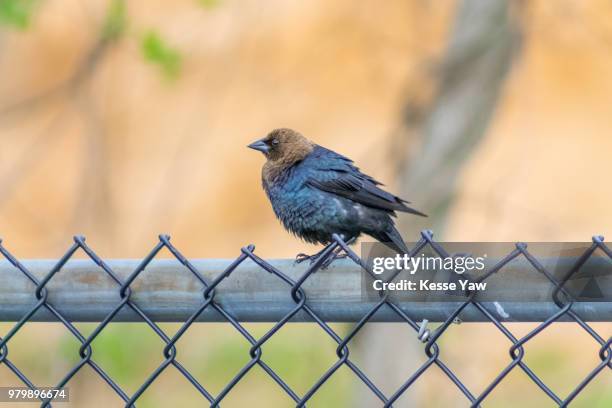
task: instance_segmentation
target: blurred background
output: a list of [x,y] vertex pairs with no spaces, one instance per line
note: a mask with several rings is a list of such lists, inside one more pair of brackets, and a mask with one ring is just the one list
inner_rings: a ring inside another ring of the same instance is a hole
[[[169,233],[183,253],[193,258],[232,258],[246,244],[255,243],[260,257],[292,257],[299,252],[314,252],[318,249],[289,237],[274,217],[260,182],[261,155],[244,146],[276,127],[293,127],[318,143],[352,157],[362,169],[430,215],[426,220],[399,216],[406,241],[418,239],[418,230],[431,227],[440,241],[587,241],[595,234],[612,235],[612,189],[607,188],[612,170],[612,5],[609,1],[479,0],[425,2],[413,0],[361,1],[147,0],[0,0],[0,233],[8,249],[21,258],[57,258],[70,246],[72,234],[84,234],[99,255],[109,258],[141,258],[155,245],[158,233]],[[525,360],[563,397],[597,364],[597,344],[575,325],[558,324],[531,345]],[[232,328],[216,324],[199,324],[182,341],[179,357],[215,395],[248,360],[248,345]],[[298,324],[282,330],[264,349],[264,357],[302,395],[335,360],[334,345],[318,328]],[[113,325],[96,341],[94,357],[131,394],[162,360],[161,343],[149,329],[136,324]],[[9,345],[13,361],[40,386],[55,384],[78,358],[78,343],[60,326],[30,323]],[[508,362],[508,344],[495,328],[474,324],[454,327],[446,350],[448,363],[478,394]],[[382,324],[357,339],[355,359],[387,395],[393,392],[424,358],[401,350],[416,342],[412,330]],[[255,370],[228,395],[226,406],[292,406],[291,402],[261,370]],[[377,406],[349,370],[340,370],[312,401],[313,406]],[[400,400],[400,406],[442,406],[466,404],[458,390],[432,370],[417,382],[415,390]],[[202,402],[184,379],[170,368],[143,396],[143,406],[199,406]],[[546,406],[552,402],[517,370],[489,398],[490,406]],[[120,401],[94,373],[84,370],[71,381],[73,406],[120,406]],[[612,406],[612,375],[603,372],[575,402],[576,406]],[[0,386],[17,385],[17,379],[0,364]],[[593,325],[603,336],[612,334],[612,323]],[[534,325],[509,325],[518,337]],[[262,335],[270,325],[251,324],[248,329]],[[12,326],[1,323],[0,337]],[[334,325],[341,334],[350,326]],[[78,325],[87,333],[93,325]],[[179,326],[164,325],[171,333]]]

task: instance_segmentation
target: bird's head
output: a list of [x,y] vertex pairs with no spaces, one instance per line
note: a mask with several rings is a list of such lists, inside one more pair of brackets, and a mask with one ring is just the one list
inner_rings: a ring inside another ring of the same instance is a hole
[[298,132],[287,128],[282,128],[271,131],[267,136],[252,143],[248,147],[263,153],[270,162],[282,162],[288,164],[292,164],[305,158],[314,148],[314,144]]

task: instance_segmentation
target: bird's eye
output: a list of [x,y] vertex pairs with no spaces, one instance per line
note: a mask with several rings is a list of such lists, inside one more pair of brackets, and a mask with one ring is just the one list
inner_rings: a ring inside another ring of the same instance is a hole
[[273,146],[277,146],[279,144],[279,140],[277,138],[273,138],[271,142]]

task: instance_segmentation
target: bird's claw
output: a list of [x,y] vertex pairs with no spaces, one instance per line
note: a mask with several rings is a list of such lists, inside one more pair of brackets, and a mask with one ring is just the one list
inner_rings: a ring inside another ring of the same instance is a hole
[[296,265],[308,260],[310,260],[311,265],[316,259],[318,254],[313,255],[309,255],[304,253],[300,253],[296,255],[294,263]]
[[[310,265],[314,264],[322,255],[321,252],[313,255],[309,255],[304,253],[298,253],[295,258],[294,264],[299,264],[306,261],[310,261]],[[322,263],[320,267],[323,270],[328,268],[331,264],[331,263],[337,259],[342,259],[348,256],[346,253],[339,253],[333,252],[335,253],[329,255]]]

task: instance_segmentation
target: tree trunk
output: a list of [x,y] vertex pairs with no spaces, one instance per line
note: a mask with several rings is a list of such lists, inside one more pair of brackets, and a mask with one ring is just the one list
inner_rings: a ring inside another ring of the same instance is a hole
[[[424,226],[433,230],[440,236],[446,221],[446,216],[455,193],[455,185],[458,175],[474,149],[485,134],[520,41],[518,26],[511,13],[509,1],[504,0],[465,0],[460,3],[444,58],[438,70],[437,90],[430,106],[422,108],[424,115],[414,115],[409,106],[402,121],[398,136],[404,139],[419,135],[416,143],[407,143],[401,155],[399,176],[402,196],[415,198],[415,206],[428,214],[429,218],[420,220],[416,217],[403,217],[400,226],[407,240],[418,238],[418,230]],[[366,325],[360,335],[358,345],[364,360],[364,370],[388,397],[418,368],[414,361],[423,361],[423,347],[418,343],[416,332],[396,324]],[[394,406],[423,406],[424,401],[418,380],[415,385],[411,386]],[[355,406],[376,406],[381,405],[371,392],[366,391]],[[420,316],[412,316],[417,322]]]
[[[405,196],[418,198],[418,204],[431,218],[425,223],[440,236],[446,222],[447,213],[456,192],[455,184],[463,166],[469,159],[474,149],[483,138],[492,117],[504,83],[520,44],[520,34],[516,20],[512,15],[509,3],[505,0],[465,0],[460,5],[444,59],[438,71],[439,76],[436,96],[423,120],[411,121],[412,115],[407,115],[399,137],[406,137],[416,133],[420,135],[418,148],[409,144],[404,152],[399,174],[401,191]],[[409,227],[415,223],[414,217],[403,217],[402,231],[410,231]]]

